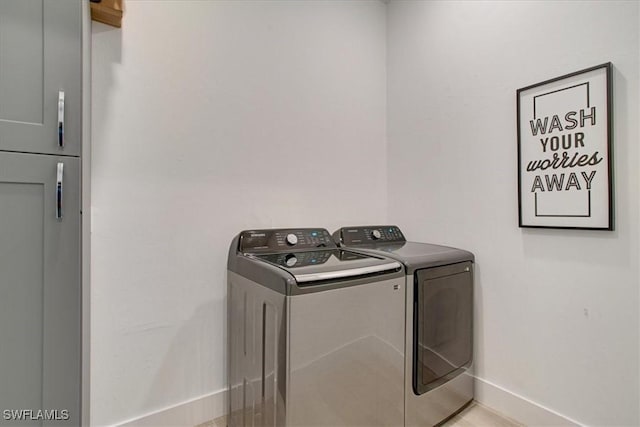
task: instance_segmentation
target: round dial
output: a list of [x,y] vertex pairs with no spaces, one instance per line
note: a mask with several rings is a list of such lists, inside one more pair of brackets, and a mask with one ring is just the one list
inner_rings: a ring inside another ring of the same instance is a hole
[[377,229],[372,231],[372,236],[374,240],[377,240],[381,238],[382,236],[379,230],[378,231]]
[[291,233],[286,236],[286,243],[292,246],[296,245],[298,243],[298,239],[296,235],[292,233]]
[[288,254],[285,258],[285,264],[289,267],[293,267],[297,262],[298,261],[296,256],[293,254]]

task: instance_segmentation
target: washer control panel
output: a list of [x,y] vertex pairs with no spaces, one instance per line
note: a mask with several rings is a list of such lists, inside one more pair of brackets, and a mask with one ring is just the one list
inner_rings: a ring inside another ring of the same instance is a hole
[[240,236],[239,243],[239,251],[243,253],[256,253],[275,252],[317,248],[336,248],[336,245],[328,231],[322,228],[304,228],[302,229],[275,229],[253,230],[243,231]]
[[334,233],[334,239],[342,245],[347,246],[369,245],[379,243],[402,243],[406,242],[404,235],[398,227],[393,225],[384,225],[380,226],[367,226],[343,227]]
[[334,252],[331,250],[323,250],[319,251],[301,251],[293,253],[287,253],[283,252],[277,253],[271,253],[258,256],[262,259],[281,266],[290,268],[297,267],[302,267],[312,265],[321,265],[327,262]]

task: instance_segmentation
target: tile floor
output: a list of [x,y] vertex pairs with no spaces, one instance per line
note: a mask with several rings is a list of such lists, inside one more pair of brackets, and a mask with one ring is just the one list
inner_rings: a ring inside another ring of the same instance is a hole
[[[443,425],[443,427],[522,427],[523,425],[502,415],[497,413],[490,409],[474,402],[468,407]],[[202,424],[196,427],[226,427],[226,421],[225,417],[221,417],[212,421]]]
[[449,427],[522,427],[523,425],[496,412],[489,408],[474,402],[468,407],[447,422],[442,426]]

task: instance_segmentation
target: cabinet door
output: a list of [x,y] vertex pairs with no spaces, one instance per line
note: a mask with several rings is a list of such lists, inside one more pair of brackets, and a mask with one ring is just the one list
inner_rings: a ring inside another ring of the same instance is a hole
[[[79,158],[0,152],[0,426],[63,425],[80,425],[81,296],[80,279],[80,189]],[[63,164],[61,218],[56,218],[58,164]],[[9,412],[8,411],[32,410],[34,412]],[[38,413],[40,409],[49,413]]]
[[[81,120],[81,80],[82,76],[81,53],[82,18],[80,0],[1,0],[0,5],[0,150],[80,156]],[[59,148],[58,131],[58,104],[60,91],[64,91],[64,146]]]

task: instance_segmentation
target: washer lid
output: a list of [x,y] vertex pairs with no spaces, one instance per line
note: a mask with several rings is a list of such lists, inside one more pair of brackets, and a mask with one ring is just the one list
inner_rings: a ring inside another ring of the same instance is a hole
[[368,275],[399,271],[403,267],[399,262],[387,259],[380,256],[358,253],[342,249],[326,249],[322,250],[287,252],[247,255],[260,260],[273,264],[289,272],[299,284],[311,284],[315,282],[323,282],[331,280],[341,280],[352,279]]

